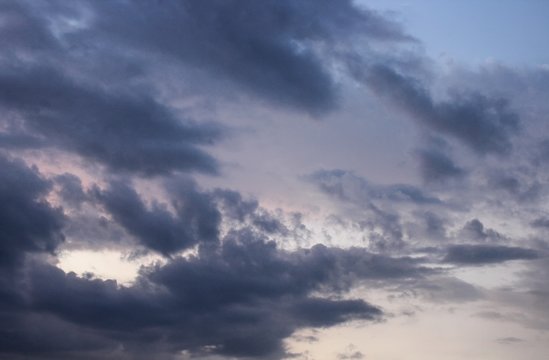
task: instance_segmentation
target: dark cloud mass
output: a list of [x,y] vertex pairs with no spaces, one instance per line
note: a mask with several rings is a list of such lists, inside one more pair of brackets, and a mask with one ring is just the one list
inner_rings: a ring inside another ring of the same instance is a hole
[[[142,268],[139,276],[132,285],[122,286],[114,280],[104,280],[68,273],[39,259],[25,258],[27,254],[42,252],[52,253],[63,239],[61,232],[64,217],[59,210],[52,207],[42,198],[51,191],[53,184],[21,162],[2,158],[2,167],[7,170],[0,179],[2,203],[12,204],[4,219],[2,238],[0,316],[6,326],[0,330],[0,356],[36,358],[135,358],[139,356],[167,356],[185,350],[197,355],[214,354],[239,357],[280,358],[287,354],[283,341],[300,328],[331,326],[353,320],[376,321],[382,319],[383,313],[381,309],[362,300],[341,298],[358,282],[391,279],[404,282],[422,278],[434,271],[421,267],[420,260],[406,257],[390,257],[371,253],[363,248],[342,249],[317,245],[309,249],[283,250],[267,237],[272,231],[267,225],[257,226],[263,212],[253,200],[245,200],[236,192],[220,190],[202,193],[191,180],[175,178],[164,183],[170,191],[173,210],[158,202],[145,203],[140,194],[127,182],[114,181],[103,190],[95,186],[90,192],[83,191],[80,179],[74,175],[64,174],[54,178],[64,199],[80,206],[96,202],[105,207],[117,222],[146,247],[170,257],[166,263]],[[229,214],[229,221],[247,222],[254,226],[230,230],[221,240],[219,232],[223,214]],[[183,257],[174,254],[196,244],[201,245],[195,254]],[[64,331],[72,332],[68,338],[61,336]],[[42,331],[46,336],[34,339]]]
[[136,1],[90,2],[99,14],[96,26],[101,35],[125,45],[165,54],[185,63],[233,80],[252,93],[256,93],[268,99],[300,108],[316,113],[332,108],[336,101],[336,90],[328,64],[319,54],[326,46],[330,47],[348,37],[361,36],[380,41],[405,41],[411,39],[402,32],[398,25],[371,11],[359,9],[351,1],[273,0],[259,2],[251,0],[211,1],[167,1],[160,3],[137,0]]
[[5,109],[19,114],[23,119],[23,127],[31,133],[43,137],[46,145],[60,147],[107,165],[113,170],[135,172],[150,175],[168,172],[172,170],[198,170],[212,173],[217,171],[216,161],[196,145],[208,144],[219,138],[221,131],[218,127],[210,124],[200,125],[181,121],[167,108],[146,95],[116,93],[82,84],[70,79],[55,68],[16,66],[0,69],[0,105]]
[[63,216],[61,211],[53,207],[44,199],[51,189],[51,183],[40,176],[37,170],[27,167],[22,161],[10,159],[0,156],[0,215],[0,268],[11,267],[22,261],[25,252],[48,252],[52,253],[63,240],[61,229],[63,222]]
[[118,181],[111,184],[108,190],[102,192],[98,190],[97,197],[114,219],[119,223],[131,234],[137,237],[142,244],[149,248],[167,256],[177,251],[189,248],[199,243],[216,243],[218,239],[218,229],[220,221],[220,213],[214,205],[210,195],[198,192],[195,188],[195,184],[189,181],[178,183],[171,193],[175,195],[170,204],[175,208],[175,215],[171,214],[166,204],[155,202],[151,204],[150,209],[144,204],[138,193],[125,182]]
[[54,253],[57,247],[63,242],[64,238],[61,231],[64,220],[62,212],[49,204],[45,199],[51,188],[51,183],[44,179],[36,169],[30,168],[21,161],[12,160],[0,155],[0,293],[0,320],[2,324],[0,338],[9,340],[0,340],[0,354],[7,348],[14,345],[10,343],[11,313],[20,311],[24,308],[23,299],[24,282],[20,278],[20,268],[25,261],[27,254]]
[[453,245],[448,248],[448,251],[443,261],[460,264],[478,265],[502,262],[513,260],[530,260],[539,258],[541,255],[536,250],[518,247],[514,247],[493,245]]
[[[177,258],[165,265],[158,265],[143,269],[135,284],[128,287],[120,286],[114,281],[80,277],[72,273],[67,274],[55,267],[41,263],[33,263],[28,270],[24,313],[3,316],[11,319],[9,334],[10,344],[2,348],[3,354],[20,353],[27,346],[32,346],[38,355],[56,356],[60,358],[71,358],[69,350],[74,346],[93,358],[94,350],[98,358],[109,354],[122,344],[124,350],[118,356],[131,358],[138,353],[150,354],[188,350],[197,354],[213,353],[241,357],[278,358],[285,353],[282,341],[297,329],[310,326],[323,327],[338,324],[352,319],[377,320],[382,317],[382,310],[359,299],[333,299],[318,296],[323,293],[342,293],[357,279],[414,279],[430,272],[420,268],[415,260],[408,258],[390,258],[371,254],[362,249],[343,250],[319,245],[307,250],[291,252],[281,250],[272,242],[256,237],[253,232],[231,233],[215,252],[207,251],[188,258]],[[40,323],[52,342],[47,345],[33,341],[31,322],[25,322],[26,317],[54,317],[55,321],[48,324]],[[60,330],[77,326],[80,335],[65,341],[56,337]]]

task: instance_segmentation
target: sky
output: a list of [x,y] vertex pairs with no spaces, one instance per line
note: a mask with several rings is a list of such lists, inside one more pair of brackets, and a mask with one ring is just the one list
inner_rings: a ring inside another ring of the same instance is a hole
[[240,359],[377,360],[546,359],[549,352],[549,186],[549,57],[546,1],[322,0],[111,0],[0,0],[0,325],[0,359],[99,359],[220,360]]

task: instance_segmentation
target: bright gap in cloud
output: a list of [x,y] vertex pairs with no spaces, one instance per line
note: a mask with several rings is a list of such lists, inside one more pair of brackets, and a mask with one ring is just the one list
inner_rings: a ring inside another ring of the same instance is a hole
[[127,254],[113,250],[94,251],[92,250],[77,250],[75,251],[65,251],[60,254],[57,266],[66,272],[73,272],[81,276],[87,273],[92,273],[95,278],[116,280],[119,284],[127,285],[131,284],[137,276],[140,267],[160,260],[159,257],[151,255],[129,260]]

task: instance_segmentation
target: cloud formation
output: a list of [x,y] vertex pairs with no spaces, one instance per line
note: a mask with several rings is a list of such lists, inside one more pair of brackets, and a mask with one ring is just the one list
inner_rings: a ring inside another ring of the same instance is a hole
[[419,124],[431,130],[459,141],[478,154],[497,154],[502,155],[509,154],[512,149],[512,138],[520,131],[520,120],[518,114],[511,109],[507,100],[503,98],[489,97],[479,93],[465,91],[450,93],[447,100],[438,101],[433,98],[428,89],[421,80],[385,65],[359,65],[353,64],[353,66],[365,66],[367,68],[353,71],[372,91],[386,98],[416,119]]
[[[359,319],[370,321],[379,320],[383,314],[380,309],[360,299],[348,299],[319,297],[320,294],[344,293],[355,281],[367,279],[407,279],[416,278],[429,273],[410,258],[390,258],[372,254],[360,249],[343,250],[319,245],[307,250],[292,252],[280,250],[274,243],[257,237],[253,232],[230,233],[215,252],[206,251],[187,258],[178,257],[164,265],[152,266],[143,270],[133,286],[120,286],[115,281],[80,277],[43,263],[33,262],[28,270],[28,286],[19,306],[28,309],[20,315],[0,314],[16,325],[9,334],[10,345],[3,348],[3,353],[24,353],[32,341],[34,318],[54,316],[55,321],[48,324],[40,323],[47,331],[52,342],[48,344],[34,343],[35,351],[42,355],[70,358],[70,348],[74,346],[84,353],[110,354],[120,343],[125,350],[118,355],[130,358],[140,352],[174,352],[185,350],[198,354],[214,354],[266,358],[282,356],[285,352],[282,341],[296,330],[305,327],[324,327]],[[61,330],[76,325],[83,336],[74,336],[75,345],[55,337]],[[23,319],[32,318],[27,329]],[[146,349],[141,345],[144,340],[148,343]],[[84,336],[91,331],[95,336]]]
[[118,181],[110,184],[109,189],[105,191],[97,190],[97,198],[104,205],[106,209],[121,226],[134,236],[146,247],[167,256],[175,252],[187,249],[198,244],[217,244],[221,216],[214,204],[210,195],[198,192],[192,182],[180,182],[176,185],[171,185],[174,197],[170,205],[175,208],[175,216],[168,209],[167,204],[153,202],[149,209],[143,202],[138,193],[125,182]]
[[[547,263],[546,159],[549,147],[545,134],[547,70],[526,73],[509,69],[458,71],[449,65],[444,75],[424,53],[420,42],[405,32],[392,14],[376,12],[350,0],[161,0],[63,1],[6,0],[0,3],[0,242],[0,359],[278,359],[298,356],[291,345],[300,332],[336,326],[349,330],[348,322],[366,326],[385,321],[391,327],[401,314],[420,316],[442,306],[483,316],[547,330]],[[102,251],[118,254],[137,271],[133,281],[122,284],[113,279],[125,270],[114,267],[103,276],[101,260],[76,274],[66,258],[74,257],[79,266]],[[479,268],[488,271],[496,266],[515,273],[518,282],[492,290],[462,279]],[[369,352],[349,346],[344,352],[330,354],[341,359],[369,358]],[[400,118],[420,128],[420,138],[409,135]],[[503,345],[520,342],[500,333],[491,337]],[[324,118],[324,122],[309,122],[302,117]],[[476,311],[481,301],[491,312]]]
[[[216,354],[226,356],[266,358],[279,358],[287,354],[283,341],[300,328],[333,326],[353,320],[377,321],[383,318],[383,311],[360,298],[342,298],[357,282],[394,280],[404,282],[422,278],[434,271],[421,266],[420,260],[407,257],[392,257],[371,253],[363,248],[343,249],[318,245],[308,249],[284,250],[268,237],[272,229],[256,225],[257,204],[232,191],[201,192],[193,182],[172,179],[164,184],[177,196],[172,199],[173,213],[156,201],[147,206],[133,187],[126,183],[112,182],[104,191],[96,187],[88,194],[83,192],[77,176],[65,174],[56,178],[66,199],[77,200],[76,204],[97,201],[106,208],[116,221],[146,247],[169,257],[166,263],[143,267],[133,285],[122,286],[115,281],[94,278],[93,274],[82,276],[66,272],[37,258],[25,259],[26,255],[39,252],[53,253],[63,239],[61,232],[64,218],[60,209],[52,208],[43,198],[51,192],[53,184],[21,162],[3,159],[3,167],[8,170],[0,179],[3,201],[13,203],[13,214],[7,214],[2,241],[2,284],[0,317],[8,327],[2,330],[1,354],[7,356],[25,356],[71,358],[75,356],[133,358],[138,354],[150,356],[168,355],[185,350],[197,355]],[[253,225],[231,230],[219,239],[222,214],[245,218]],[[177,252],[202,243],[194,255],[180,256]],[[13,217],[18,213],[33,216],[33,220]],[[36,341],[37,331],[48,334],[42,341]],[[60,334],[69,330],[73,335],[67,339]]]
[[0,219],[0,267],[3,271],[17,265],[24,260],[25,253],[47,252],[53,253],[59,244],[63,242],[64,238],[61,231],[64,218],[62,212],[48,203],[45,198],[51,188],[51,183],[40,175],[36,169],[30,168],[20,160],[12,160],[0,155],[0,166],[2,170],[0,176]]
[[217,171],[217,162],[196,145],[211,144],[221,136],[221,129],[213,124],[195,124],[178,119],[169,108],[162,105],[147,95],[119,93],[92,87],[69,78],[54,68],[42,67],[15,66],[2,69],[0,73],[0,104],[5,110],[13,112],[21,117],[22,123],[17,122],[9,125],[13,127],[21,127],[40,139],[45,146],[57,146],[108,166],[115,171],[135,172],[146,175],[162,174],[175,170],[195,170],[212,173]]
[[449,247],[446,255],[444,261],[452,263],[474,265],[488,264],[508,261],[513,260],[531,260],[539,258],[541,255],[535,250],[526,248],[492,245],[454,245]]
[[109,39],[116,44],[164,54],[191,66],[231,80],[240,85],[249,93],[258,94],[266,99],[317,113],[332,109],[337,103],[336,85],[330,70],[329,48],[346,38],[359,36],[378,41],[407,41],[411,38],[402,32],[399,25],[370,10],[359,8],[348,0],[340,1],[322,0],[278,1],[270,0],[259,4],[254,1],[215,1],[206,2],[182,1],[167,1],[160,4],[141,1],[97,3],[89,2],[99,15],[94,26],[97,30],[96,36]]

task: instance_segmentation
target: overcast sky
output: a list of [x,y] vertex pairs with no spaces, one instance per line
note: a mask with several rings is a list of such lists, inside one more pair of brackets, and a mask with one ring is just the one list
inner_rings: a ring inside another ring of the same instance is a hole
[[231,359],[522,360],[544,360],[549,352],[549,102],[548,1],[538,0],[472,1],[398,0],[111,0],[0,0],[0,359],[171,359],[226,360]]

